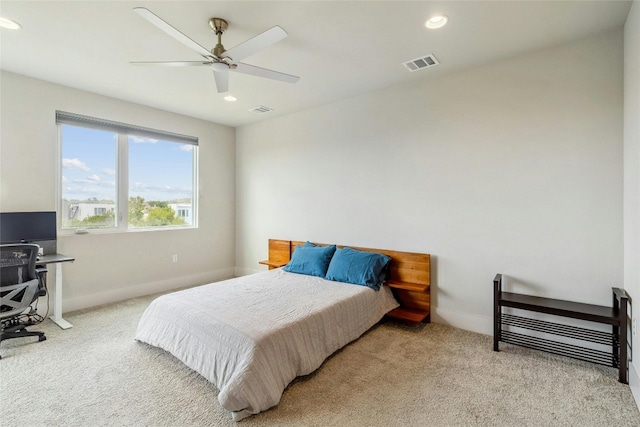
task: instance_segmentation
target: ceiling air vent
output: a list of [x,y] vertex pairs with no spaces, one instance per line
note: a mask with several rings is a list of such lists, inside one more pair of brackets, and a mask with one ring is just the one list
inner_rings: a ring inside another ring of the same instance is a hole
[[411,72],[431,67],[439,64],[439,62],[432,53],[423,57],[418,58],[402,63]]
[[249,110],[249,111],[254,113],[257,114],[264,114],[272,111],[274,110],[270,108],[265,106],[260,105]]

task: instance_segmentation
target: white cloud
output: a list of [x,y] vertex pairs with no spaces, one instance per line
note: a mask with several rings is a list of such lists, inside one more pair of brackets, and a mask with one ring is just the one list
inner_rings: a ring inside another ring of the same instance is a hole
[[179,187],[164,185],[154,185],[137,182],[135,182],[131,187],[132,192],[137,192],[141,193],[152,192],[164,193],[173,194],[191,193],[191,188],[185,187]]
[[83,186],[88,184],[93,188],[97,188],[94,186],[105,187],[115,187],[115,181],[104,181],[97,175],[93,175],[86,178],[74,180],[73,182],[74,184]]
[[62,164],[63,168],[70,169],[79,169],[85,171],[90,171],[90,169],[85,163],[80,160],[76,158],[72,159],[64,159],[62,160]]
[[103,173],[107,175],[114,176],[116,173],[117,172],[113,169],[108,168],[104,168],[102,171]]
[[193,150],[193,145],[187,144],[182,144],[179,146],[179,150],[183,151],[187,151],[188,152]]

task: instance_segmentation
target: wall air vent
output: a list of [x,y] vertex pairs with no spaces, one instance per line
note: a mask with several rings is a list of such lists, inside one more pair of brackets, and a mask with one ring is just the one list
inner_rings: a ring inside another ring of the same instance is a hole
[[272,111],[274,110],[270,108],[265,106],[260,105],[249,110],[249,111],[254,113],[257,114],[264,114]]
[[432,53],[423,57],[417,58],[403,63],[401,64],[411,72],[431,67],[439,64],[439,62]]

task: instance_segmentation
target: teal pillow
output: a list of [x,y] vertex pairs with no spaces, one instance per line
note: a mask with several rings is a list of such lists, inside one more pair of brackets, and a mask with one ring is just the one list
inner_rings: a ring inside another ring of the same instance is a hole
[[289,263],[282,268],[288,272],[315,276],[324,277],[327,271],[329,264],[336,249],[336,245],[324,246],[306,246],[298,245],[295,249]]
[[361,251],[346,247],[345,248],[336,250],[329,265],[325,278],[330,280],[366,286],[377,291],[383,283],[386,276],[386,272],[391,258],[385,255],[377,253]]

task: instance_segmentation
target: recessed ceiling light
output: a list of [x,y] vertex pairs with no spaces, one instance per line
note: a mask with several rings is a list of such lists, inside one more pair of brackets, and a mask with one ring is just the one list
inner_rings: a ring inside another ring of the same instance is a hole
[[426,21],[425,26],[430,29],[435,29],[440,28],[447,24],[449,18],[445,15],[437,15],[432,17]]
[[20,24],[14,21],[7,18],[1,17],[0,18],[0,27],[8,29],[16,30],[22,28]]
[[223,98],[227,101],[228,101],[232,102],[237,100],[237,98],[231,95],[228,95]]

